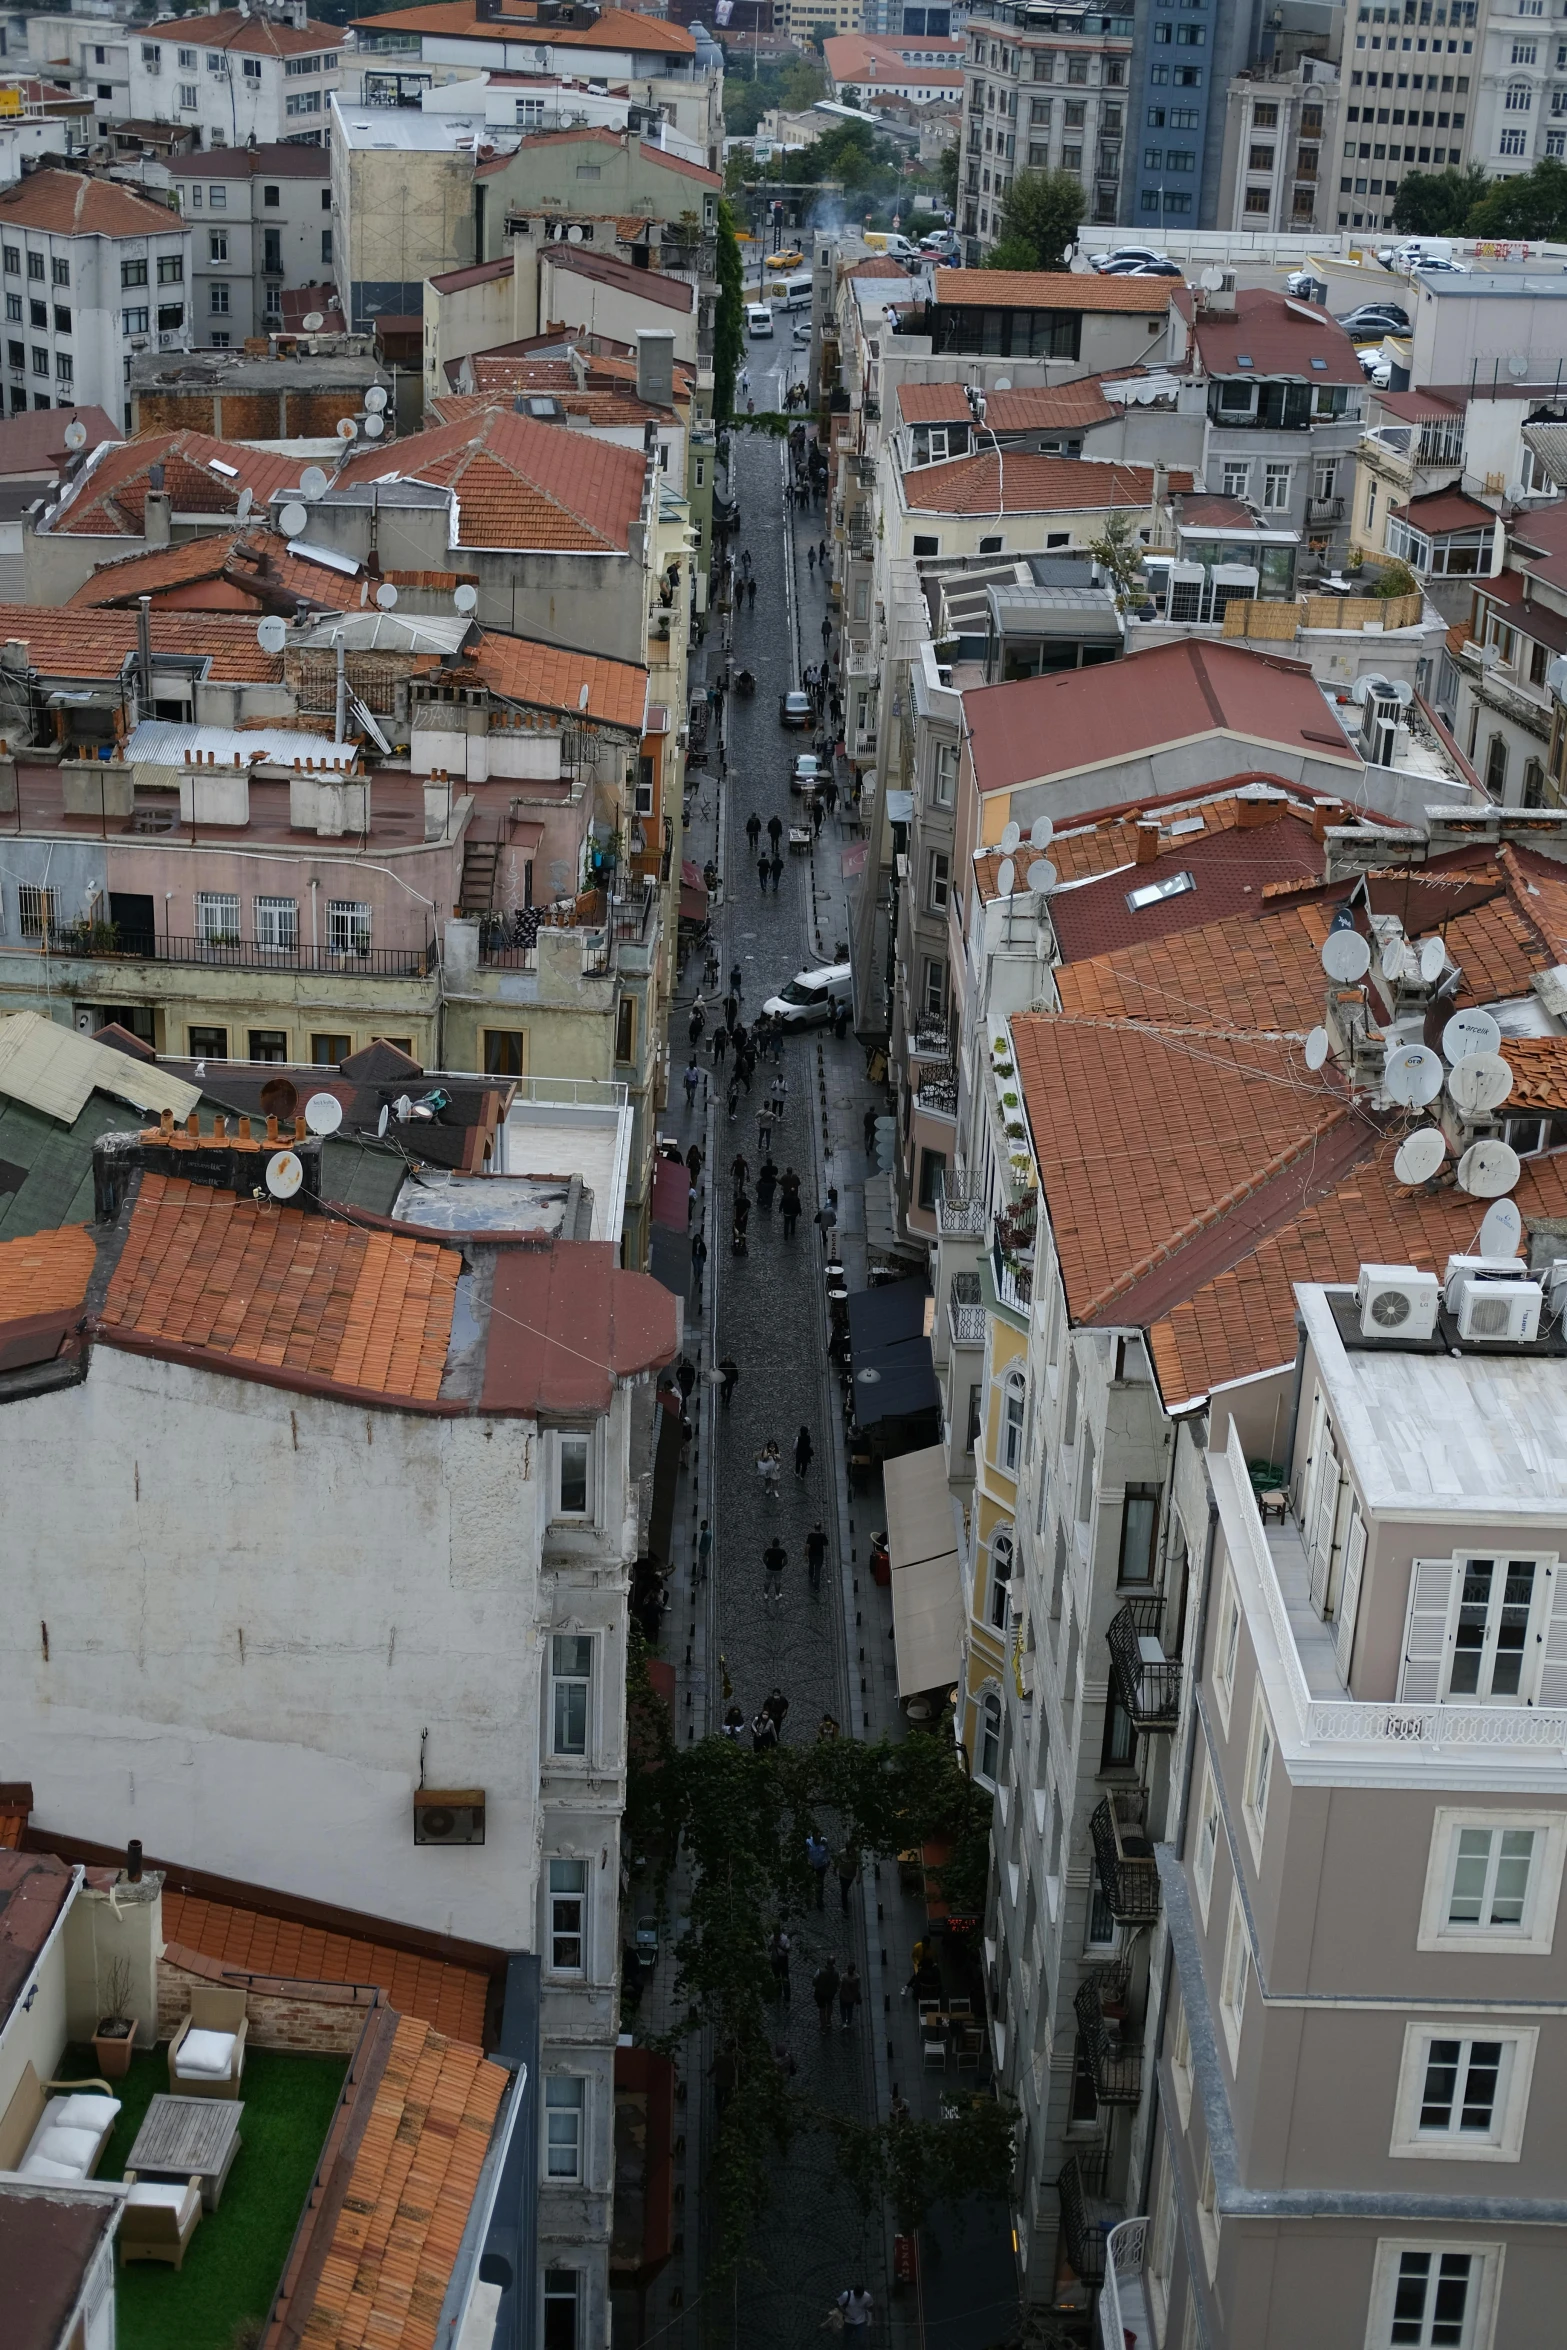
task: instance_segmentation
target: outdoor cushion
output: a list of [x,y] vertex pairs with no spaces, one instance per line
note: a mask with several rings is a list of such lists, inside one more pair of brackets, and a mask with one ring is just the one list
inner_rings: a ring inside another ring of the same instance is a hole
[[50,2161],[73,2165],[79,2177],[85,2174],[99,2147],[101,2133],[91,2129],[54,2127],[47,2128],[37,2142],[35,2152]]
[[65,2183],[80,2184],[84,2175],[80,2165],[69,2165],[48,2159],[43,2154],[35,2152],[27,2157],[22,2166],[22,2175],[50,2183]]
[[227,2078],[232,2069],[236,2035],[192,2028],[180,2044],[175,2061],[176,2074],[185,2076]]
[[167,2209],[182,2213],[188,2200],[198,2195],[200,2191],[188,2185],[174,2182],[138,2182],[129,2191],[128,2202],[131,2207]]
[[88,2129],[100,2134],[113,2124],[121,2109],[121,2101],[104,2095],[78,2093],[68,2097],[52,2099],[46,2109],[46,2119],[52,2128]]

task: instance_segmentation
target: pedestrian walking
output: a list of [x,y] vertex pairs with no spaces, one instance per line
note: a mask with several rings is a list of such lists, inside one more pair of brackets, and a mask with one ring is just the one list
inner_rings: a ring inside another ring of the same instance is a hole
[[776,1502],[778,1498],[781,1469],[781,1462],[775,1445],[764,1447],[757,1457],[756,1468],[763,1487],[765,1497]]
[[785,1241],[792,1240],[801,1212],[800,1177],[790,1168],[786,1168],[780,1183],[780,1199]]
[[753,1752],[760,1753],[775,1750],[778,1744],[777,1730],[771,1719],[759,1710],[750,1724],[753,1743]]
[[789,1934],[780,1926],[773,1934],[769,1948],[776,1997],[787,2007],[790,2003],[791,1992],[790,1979],[790,1962],[791,1946]]
[[756,1189],[757,1205],[765,1213],[770,1213],[777,1187],[778,1173],[775,1162],[769,1156],[763,1163],[758,1173]]
[[699,1145],[693,1141],[687,1152],[685,1162],[693,1191],[698,1187],[703,1165],[703,1154]]
[[750,1172],[749,1164],[742,1151],[737,1151],[731,1163],[732,1191],[737,1194],[745,1189]]
[[701,1068],[693,1056],[688,1062],[684,1074],[684,1082],[688,1112],[694,1109],[697,1094],[701,1080]]
[[755,1066],[755,1051],[748,1043],[739,1053],[737,1067],[737,1074],[749,1097]]
[[835,815],[839,794],[839,789],[835,776],[829,774],[822,787],[829,814]]
[[851,1958],[840,1982],[838,1994],[838,2000],[842,2029],[848,2033],[853,2027],[854,2019],[862,1998],[863,1988],[855,1963]]
[[745,830],[751,853],[755,855],[763,826],[758,813],[753,809],[746,821]]
[[808,569],[813,576],[817,559],[816,547],[813,543],[808,549]]
[[688,1405],[697,1377],[695,1366],[686,1355],[682,1354],[676,1368],[676,1379],[682,1398],[683,1403]]
[[[763,1551],[764,1586],[763,1590],[764,1606],[775,1600],[781,1604],[783,1596],[782,1579],[788,1560],[787,1550],[776,1533]],[[782,1728],[781,1718],[769,1712],[768,1707],[764,1705],[763,1712],[768,1714],[776,1735]]]
[[825,573],[828,562],[828,549],[824,538],[819,545],[819,561]]
[[[748,548],[742,548],[740,556],[741,571],[746,578],[750,577],[752,566],[752,559]],[[749,388],[748,371],[745,378],[746,387]]]
[[759,856],[757,866],[760,892],[765,895],[767,889],[770,869],[770,859],[764,854]]
[[839,1883],[843,1915],[848,1915],[850,1910],[850,1895],[853,1885],[860,1873],[860,1856],[857,1848],[851,1843],[846,1843],[836,1856],[834,1864]]
[[813,1454],[813,1444],[808,1426],[801,1424],[794,1446],[794,1466],[797,1479],[804,1480],[808,1473]]
[[728,1049],[729,1041],[729,1031],[721,1025],[714,1028],[711,1049],[715,1071],[721,1067]]
[[770,862],[770,875],[773,894],[777,895],[779,882],[784,868],[783,860],[780,854],[775,853]]
[[731,968],[729,976],[729,990],[738,1002],[743,996],[743,968],[737,961]]
[[699,1002],[693,1009],[688,1020],[688,1042],[694,1050],[705,1028],[705,1012]]
[[853,2350],[860,2350],[866,2339],[873,2309],[872,2296],[857,2282],[837,2296],[835,2307],[842,2313],[844,2337]]
[[745,1725],[743,1712],[737,1703],[731,1703],[726,1710],[722,1726],[722,1734],[733,1742],[738,1742],[743,1733]]
[[763,1703],[763,1710],[773,1719],[781,1741],[784,1725],[790,1702],[779,1686],[775,1685]]
[[835,1188],[829,1188],[826,1200],[816,1213],[813,1219],[830,1254],[834,1245],[833,1237],[837,1226],[837,1193]]
[[700,1309],[703,1270],[708,1256],[707,1244],[699,1229],[691,1241],[691,1260],[694,1284],[692,1301],[695,1308]]
[[750,610],[754,611],[758,583],[755,577],[749,579],[747,585],[748,605]]
[[825,616],[821,625],[821,636],[825,654],[829,646],[832,632],[832,625],[830,617]]
[[810,1589],[819,1595],[828,1548],[828,1538],[822,1522],[819,1518],[805,1537]]
[[820,1913],[824,1908],[824,1887],[826,1875],[830,1862],[830,1849],[824,1837],[814,1830],[807,1834],[806,1845],[806,1857],[815,1882],[815,1906]]
[[731,1076],[727,1091],[727,1120],[733,1124],[737,1114],[740,1087],[738,1073]]
[[812,1987],[813,1997],[817,2006],[821,2028],[825,2031],[831,2028],[832,2009],[839,1989],[839,1975],[834,1961],[830,1953],[813,1977]]
[[783,830],[783,824],[776,812],[769,819],[766,829],[774,852],[778,848]]
[[723,1408],[728,1409],[740,1376],[739,1368],[732,1355],[727,1355],[720,1360],[719,1368],[722,1380],[721,1393],[721,1404]]
[[825,809],[823,801],[818,797],[813,799],[811,810],[812,820],[815,835],[819,838],[825,817]]
[[732,1040],[739,1017],[739,998],[732,992],[725,997],[723,1006],[725,1023]]
[[759,1147],[764,1154],[769,1153],[772,1136],[773,1120],[772,1110],[769,1102],[758,1114],[758,1131]]
[[701,1522],[696,1547],[696,1567],[695,1582],[700,1588],[707,1580],[710,1569],[713,1546],[713,1537],[709,1520],[704,1518]]
[[738,1244],[737,1253],[746,1253],[745,1245],[750,1211],[749,1195],[743,1190],[734,1195],[732,1207],[732,1221],[733,1231]]

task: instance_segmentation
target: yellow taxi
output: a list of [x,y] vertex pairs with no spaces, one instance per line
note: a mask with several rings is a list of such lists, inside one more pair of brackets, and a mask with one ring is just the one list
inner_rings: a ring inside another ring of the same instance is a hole
[[765,265],[767,271],[782,272],[797,268],[804,258],[801,249],[790,247],[767,257]]

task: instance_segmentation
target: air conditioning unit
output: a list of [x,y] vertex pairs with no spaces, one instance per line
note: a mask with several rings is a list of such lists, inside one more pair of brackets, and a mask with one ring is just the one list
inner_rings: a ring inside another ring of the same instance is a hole
[[483,1789],[439,1790],[420,1788],[414,1793],[414,1840],[417,1845],[482,1845],[485,1841],[485,1795]]
[[1450,1315],[1458,1316],[1466,1287],[1479,1283],[1492,1283],[1516,1280],[1521,1270],[1517,1257],[1494,1257],[1453,1254],[1447,1259],[1442,1282],[1444,1304]]
[[1442,1290],[1434,1273],[1409,1267],[1362,1265],[1357,1284],[1357,1302],[1361,1336],[1369,1338],[1384,1337],[1415,1341],[1427,1341],[1434,1336]]
[[1514,1279],[1466,1280],[1455,1314],[1461,1341],[1493,1341],[1528,1344],[1538,1337],[1543,1301],[1542,1286],[1534,1281]]

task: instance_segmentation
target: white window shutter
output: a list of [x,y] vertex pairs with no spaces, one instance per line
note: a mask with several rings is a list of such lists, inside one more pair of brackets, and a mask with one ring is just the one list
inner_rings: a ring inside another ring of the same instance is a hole
[[1567,1563],[1558,1560],[1546,1569],[1550,1591],[1549,1610],[1544,1631],[1544,1654],[1536,1702],[1542,1709],[1567,1709]]
[[1353,1510],[1346,1546],[1345,1566],[1339,1602],[1335,1639],[1336,1660],[1347,1688],[1349,1681],[1363,1564],[1367,1543],[1366,1525],[1357,1508]]
[[1441,1692],[1453,1587],[1458,1569],[1453,1558],[1441,1559],[1417,1559],[1412,1562],[1409,1603],[1398,1701],[1415,1705],[1435,1703]]

